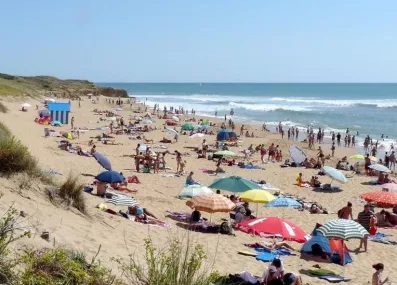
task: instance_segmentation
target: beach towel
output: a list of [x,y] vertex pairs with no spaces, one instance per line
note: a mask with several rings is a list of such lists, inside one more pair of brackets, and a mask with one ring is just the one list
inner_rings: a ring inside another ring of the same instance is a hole
[[351,280],[351,279],[343,277],[344,276],[329,275],[325,275],[327,276],[320,276],[317,278],[321,279],[326,280],[331,283],[347,282]]
[[[256,259],[264,262],[270,262],[274,260],[274,259],[278,257],[278,255],[274,253],[269,252],[266,252],[262,253],[256,256]],[[280,260],[282,260],[281,258]]]
[[127,182],[130,183],[140,184],[140,182],[138,178],[136,177],[138,176],[130,176],[128,177],[127,178]]
[[113,194],[112,198],[106,201],[115,205],[124,206],[134,206],[138,205],[137,201],[135,199],[124,194],[118,194],[113,192],[112,194]]
[[265,183],[267,184],[260,184],[261,188],[265,190],[272,190],[276,191],[280,190],[280,188],[273,186],[269,183]]
[[256,165],[245,165],[244,167],[245,169],[256,170],[263,170],[265,169],[261,167]]
[[184,222],[190,221],[191,217],[191,213],[183,212],[175,212],[167,210],[166,212],[166,216],[172,219],[177,221]]
[[325,184],[321,184],[320,187],[314,187],[313,190],[317,190],[330,191],[340,190],[340,186]]
[[248,256],[255,257],[259,254],[256,252],[250,251],[246,251],[242,250],[244,251],[238,251],[238,254]]
[[63,174],[55,170],[42,170],[41,172],[45,174],[60,175],[61,175]]
[[379,185],[379,182],[376,180],[371,180],[373,181],[368,181],[367,184],[372,185]]
[[255,248],[255,252],[256,251],[260,253],[264,253],[266,252],[275,254],[281,256],[296,256],[296,254],[291,252],[290,250],[282,248],[281,249],[273,250],[270,251],[270,250],[263,248]]
[[177,174],[162,174],[160,175],[161,177],[172,178],[176,177],[180,177],[183,175]]

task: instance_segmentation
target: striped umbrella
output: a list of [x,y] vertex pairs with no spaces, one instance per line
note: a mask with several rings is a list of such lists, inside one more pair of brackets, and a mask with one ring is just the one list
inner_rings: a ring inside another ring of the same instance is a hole
[[223,151],[218,151],[214,153],[214,155],[227,156],[235,156],[236,154],[234,152],[226,150],[221,150]]
[[197,196],[186,202],[186,205],[199,211],[202,211],[210,213],[223,212],[228,212],[234,209],[236,206],[231,200],[221,195],[203,194],[205,195],[201,195]]
[[133,206],[138,205],[137,201],[133,198],[123,194],[113,194],[112,197],[108,202],[119,206]]
[[183,189],[178,196],[179,197],[193,197],[206,194],[214,194],[214,192],[212,190],[207,187],[203,185],[186,185]]
[[385,172],[389,173],[390,172],[390,168],[389,170],[386,166],[379,164],[371,164],[373,165],[369,165],[368,167],[377,171],[381,172]]
[[396,205],[397,205],[397,193],[385,191],[375,191],[377,192],[372,192],[366,193],[361,195],[361,198],[365,199],[367,201],[372,202],[376,202],[377,206],[384,207],[392,207]]
[[364,238],[364,236],[369,234],[365,228],[361,225],[353,220],[341,219],[335,219],[328,222],[317,230],[324,236],[328,238],[340,239],[344,240],[355,239],[360,239]]
[[301,208],[302,206],[302,204],[291,198],[285,197],[282,197],[275,199],[264,205],[264,207],[286,207]]

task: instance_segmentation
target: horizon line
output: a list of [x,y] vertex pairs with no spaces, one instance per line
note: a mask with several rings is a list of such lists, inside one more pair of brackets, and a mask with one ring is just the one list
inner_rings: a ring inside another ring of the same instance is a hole
[[[225,82],[220,82],[222,81],[217,82],[193,81],[189,82],[167,81],[145,81],[135,82],[115,81],[93,81],[94,83],[99,84],[111,83],[122,84],[397,84],[397,82]],[[72,80],[74,79],[70,79],[68,80]]]

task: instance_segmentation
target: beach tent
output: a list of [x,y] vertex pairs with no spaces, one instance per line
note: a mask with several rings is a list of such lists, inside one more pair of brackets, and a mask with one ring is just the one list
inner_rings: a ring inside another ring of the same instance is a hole
[[230,130],[220,130],[217,135],[217,141],[225,141],[230,139],[231,138],[237,138],[237,137],[236,133]]
[[68,124],[69,120],[70,104],[68,103],[48,103],[48,109],[50,113],[53,120],[55,120],[59,121],[63,124]]
[[[333,262],[338,264],[343,265],[341,256],[344,254],[344,260],[345,264],[352,263],[352,259],[350,255],[347,247],[342,240],[334,239],[329,239],[325,237],[320,233],[316,230],[322,225],[317,224],[316,228],[313,230],[311,239],[305,242],[301,249],[301,253],[307,253],[312,254],[312,245],[316,244],[320,245],[324,253],[332,254],[332,258],[331,258]],[[343,250],[343,246],[345,247]]]

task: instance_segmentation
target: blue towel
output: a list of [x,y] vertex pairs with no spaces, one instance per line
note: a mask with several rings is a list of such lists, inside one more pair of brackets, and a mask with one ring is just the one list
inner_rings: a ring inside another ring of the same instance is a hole
[[278,255],[273,253],[267,252],[263,252],[265,253],[262,253],[256,256],[256,259],[264,262],[269,262],[274,260],[277,256]]
[[368,184],[371,185],[378,185],[379,184],[377,180],[371,180],[373,181],[368,181]]
[[270,252],[269,250],[262,248],[255,248],[256,251],[262,253],[272,253],[276,255],[283,256],[294,256],[297,255],[293,253],[286,249],[283,249],[273,250]]
[[373,237],[377,239],[387,237],[392,235],[386,234],[382,234],[384,233],[377,232],[375,236]]
[[48,174],[59,175],[63,175],[61,173],[55,170],[42,170],[42,173]]

